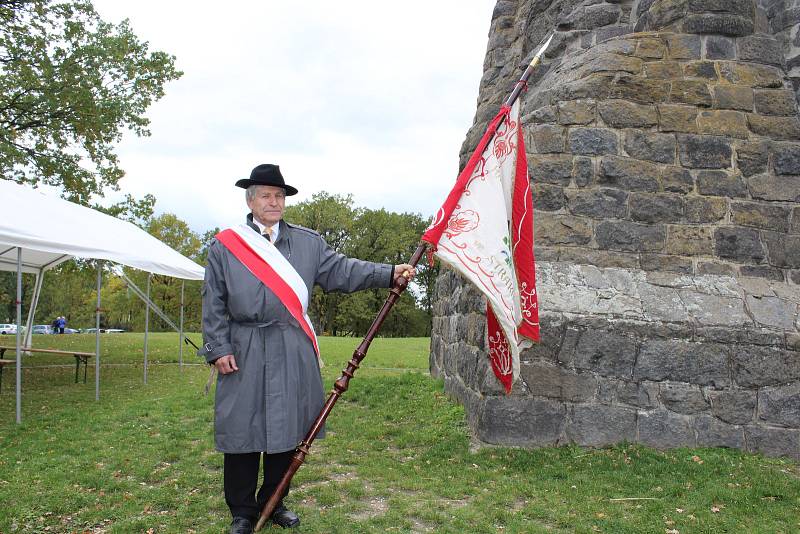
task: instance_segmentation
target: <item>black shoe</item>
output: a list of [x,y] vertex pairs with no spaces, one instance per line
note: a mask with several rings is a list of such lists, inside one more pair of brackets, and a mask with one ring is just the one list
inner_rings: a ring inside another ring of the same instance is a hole
[[274,523],[284,528],[294,528],[298,526],[300,522],[300,520],[298,516],[283,505],[279,505],[273,512],[270,518]]
[[254,531],[254,527],[250,518],[237,516],[233,518],[230,529],[230,534],[252,534]]

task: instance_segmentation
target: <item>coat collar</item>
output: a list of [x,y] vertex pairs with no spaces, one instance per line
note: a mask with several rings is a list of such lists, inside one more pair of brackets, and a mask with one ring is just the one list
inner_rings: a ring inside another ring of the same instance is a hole
[[[279,222],[279,233],[278,238],[274,244],[276,245],[284,240],[289,241],[289,236],[287,231],[288,227],[286,222],[282,218]],[[260,234],[261,234],[260,228],[258,226],[253,220],[253,216],[252,213],[248,213],[246,217],[246,224]]]

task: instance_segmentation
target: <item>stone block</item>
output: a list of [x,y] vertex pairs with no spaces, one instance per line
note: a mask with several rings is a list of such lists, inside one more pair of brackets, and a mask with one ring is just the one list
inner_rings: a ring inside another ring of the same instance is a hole
[[565,145],[565,128],[559,126],[547,124],[536,125],[525,130],[526,136],[526,144],[533,151],[540,153],[563,152]]
[[578,405],[574,407],[571,419],[566,428],[566,435],[569,440],[583,446],[600,447],[619,443],[624,441],[633,442],[636,438],[636,411],[622,407],[602,405]]
[[673,273],[691,274],[693,271],[693,264],[690,258],[679,256],[660,254],[641,253],[640,258],[641,268],[646,271],[655,271]]
[[597,379],[590,373],[580,373],[557,366],[539,362],[521,364],[520,375],[525,381],[532,394],[537,397],[545,397],[573,402],[584,402],[593,399],[597,392]]
[[734,85],[715,85],[713,88],[714,97],[713,102],[714,107],[720,109],[726,109],[739,110],[751,112],[754,108],[754,91],[751,87]]
[[800,6],[780,10],[776,9],[774,13],[770,18],[770,24],[773,33],[777,33],[796,24],[799,19],[800,21]]
[[612,156],[602,157],[600,165],[600,173],[597,178],[598,183],[611,186],[630,191],[645,191],[654,192],[660,189],[658,178],[660,171],[659,167],[655,164],[634,159]]
[[636,51],[634,55],[641,58],[650,59],[660,59],[664,57],[666,53],[666,47],[661,39],[650,39],[646,38],[638,40]]
[[734,172],[728,172],[720,170],[697,171],[696,181],[698,193],[703,195],[733,197],[747,197],[747,188],[742,177]]
[[690,415],[702,413],[708,410],[709,403],[704,396],[702,390],[697,386],[675,383],[665,382],[660,384],[660,399],[664,406],[671,411],[678,413]]
[[629,156],[639,159],[671,164],[675,162],[677,142],[675,136],[670,134],[645,132],[641,130],[627,130],[625,133],[625,150]]
[[665,340],[651,339],[643,342],[634,372],[634,379],[660,381],[666,380],[682,382],[704,386],[727,387],[730,383],[728,364],[728,349],[724,344],[704,343],[697,343],[675,340]]
[[597,73],[585,78],[559,85],[554,91],[553,98],[558,101],[586,99],[603,99],[607,98],[615,75],[607,73]]
[[698,113],[697,107],[688,106],[665,104],[657,106],[659,114],[659,130],[666,132],[673,132],[696,133],[698,130],[696,121]]
[[599,73],[614,72],[612,73],[622,72],[632,74],[637,74],[641,72],[642,66],[642,59],[635,57],[631,57],[615,54],[604,54],[594,57],[588,56],[578,72],[583,76]]
[[576,186],[581,188],[586,187],[592,182],[593,174],[594,174],[592,158],[576,156],[573,160],[573,178]]
[[618,143],[617,134],[613,130],[601,128],[571,128],[568,135],[568,150],[574,154],[591,155],[614,154],[618,153]]
[[672,59],[678,59],[682,60],[691,59],[699,59],[701,54],[701,38],[697,35],[673,34],[667,34],[666,41],[667,41],[668,57]]
[[529,155],[528,160],[528,170],[532,183],[546,183],[564,186],[569,185],[572,175],[572,157],[568,155]]
[[755,134],[771,138],[775,140],[788,140],[793,141],[800,140],[800,120],[796,117],[763,116],[755,114],[748,114],[748,123],[751,131]]
[[595,234],[596,241],[600,248],[613,250],[633,252],[652,251],[659,251],[663,249],[665,240],[665,228],[661,225],[654,226],[637,224],[625,221],[602,221],[597,227]]
[[736,268],[729,264],[716,261],[698,261],[697,266],[697,273],[703,275],[711,274],[709,275],[728,276],[733,277],[737,275],[737,271]]
[[679,153],[681,164],[687,167],[696,168],[720,169],[730,167],[732,151],[730,140],[724,137],[679,134],[678,139]]
[[608,267],[626,269],[634,269],[639,268],[639,262],[637,257],[628,253],[615,252],[581,247],[567,247],[562,249],[559,257],[560,261],[572,263],[590,264],[600,267]]
[[571,244],[585,245],[591,240],[592,234],[592,230],[589,222],[585,219],[564,215],[551,215],[544,212],[537,215],[536,224],[534,228],[535,238],[535,242],[546,245]]
[[674,80],[671,85],[671,90],[669,96],[670,103],[677,104],[686,104],[698,106],[709,107],[712,105],[713,101],[707,82],[698,80]]
[[800,144],[776,145],[774,153],[774,165],[775,173],[779,175],[800,175]]
[[621,76],[614,81],[609,90],[608,96],[613,99],[619,99],[648,104],[665,102],[669,94],[669,82],[651,78],[642,78],[631,76]]
[[557,211],[563,208],[565,204],[564,188],[546,184],[536,184],[533,189],[533,194],[534,208],[538,211]]
[[775,428],[758,425],[749,425],[745,427],[745,437],[748,451],[761,453],[770,456],[788,456],[796,459],[800,458],[800,430],[787,429],[783,428]]
[[739,111],[723,110],[715,110],[713,111],[701,111],[697,118],[698,131],[702,134],[719,135],[745,139],[749,136],[749,132],[747,118],[745,114]]
[[706,36],[705,58],[713,60],[726,59],[735,59],[735,48],[733,39],[725,37],[713,35]]
[[719,257],[745,263],[759,263],[764,260],[766,256],[759,232],[751,229],[734,227],[720,227],[715,230],[714,236],[716,253]]
[[737,15],[749,18],[754,17],[753,0],[689,0],[688,5],[690,12],[697,13],[709,12],[716,13],[724,13]]
[[736,159],[737,167],[745,177],[749,177],[758,174],[766,172],[770,148],[768,144],[764,142],[751,142],[740,145],[737,149]]
[[770,264],[777,267],[795,269],[800,268],[800,236],[792,235],[788,236],[784,234],[775,232],[764,232],[765,241],[768,251]]
[[783,271],[780,269],[766,265],[744,265],[739,268],[740,277],[753,277],[769,279],[770,280],[783,282],[784,278]]
[[647,446],[661,449],[694,446],[696,442],[693,426],[693,418],[686,416],[671,413],[665,410],[658,410],[650,412],[638,412],[638,427],[639,441]]
[[749,86],[757,88],[781,88],[783,85],[783,75],[781,69],[771,66],[752,63],[748,63],[728,61],[723,61],[719,63],[719,72],[723,78],[732,84]]
[[558,123],[564,125],[584,125],[592,123],[595,119],[596,105],[594,101],[567,101],[558,103]]
[[762,200],[777,201],[800,202],[800,181],[794,176],[773,176],[766,174],[762,174],[748,178],[748,187],[753,198]]
[[719,34],[732,37],[743,36],[752,34],[754,30],[754,19],[735,15],[725,14],[703,14],[701,15],[690,15],[685,18],[683,26],[684,30],[688,33],[705,34]]
[[682,196],[671,194],[658,194],[632,193],[629,200],[630,217],[632,221],[647,223],[670,223],[679,222],[683,219],[684,213],[684,200]]
[[754,419],[756,404],[756,392],[743,390],[733,390],[715,391],[709,391],[712,413],[721,420],[731,424],[741,425],[749,423]]
[[704,226],[694,226],[672,225],[667,227],[666,252],[672,254],[687,256],[702,255],[711,255],[713,252],[712,228]]
[[611,100],[602,102],[598,106],[598,110],[601,117],[607,125],[616,128],[649,127],[658,123],[658,116],[656,108],[651,105],[643,105],[620,100]]
[[795,207],[792,214],[790,228],[789,232],[792,234],[800,234],[800,207]]
[[790,331],[794,329],[794,324],[797,317],[798,305],[794,302],[776,297],[747,295],[746,301],[749,312],[755,322],[760,325],[780,329],[786,331]]
[[735,327],[752,326],[752,320],[747,314],[742,300],[738,296],[734,297],[721,296],[713,294],[701,293],[691,289],[678,290],[682,302],[686,308],[687,312],[699,326],[726,326]]
[[782,67],[783,61],[783,50],[778,40],[770,37],[766,37],[762,35],[753,35],[741,38],[737,41],[738,55],[739,60],[773,65],[778,67]]
[[608,331],[585,331],[580,336],[575,350],[574,365],[576,369],[588,370],[603,376],[609,377],[630,378],[632,374],[637,352],[637,344],[631,337],[619,335]]
[[558,443],[566,422],[566,410],[563,403],[550,400],[500,396],[489,397],[484,401],[477,418],[475,432],[478,439],[487,443],[517,446],[553,445]]
[[797,115],[796,97],[794,92],[790,90],[768,90],[755,90],[755,108],[757,112],[763,115],[786,116],[793,116]]
[[681,78],[683,74],[683,70],[679,62],[673,61],[657,61],[659,62],[646,63],[643,68],[643,71],[646,78],[661,80],[669,80]]
[[788,384],[800,378],[800,356],[797,352],[784,350],[780,348],[756,346],[739,345],[734,347],[732,362],[734,380],[740,386],[746,388],[757,388],[767,386],[775,386]]
[[522,120],[523,124],[533,123],[537,124],[548,123],[554,123],[557,119],[557,111],[555,106],[548,105],[539,108],[533,111],[529,119],[527,116]]
[[658,384],[647,382],[640,382],[624,380],[615,380],[613,387],[614,389],[613,394],[616,402],[635,407],[646,409],[651,409],[659,406],[658,395]]
[[743,449],[745,445],[744,434],[744,429],[720,421],[710,416],[703,415],[696,418],[695,423],[695,429],[697,436],[697,446],[702,447],[723,447]]
[[611,218],[624,218],[627,210],[626,203],[628,195],[626,192],[616,189],[606,188],[599,188],[585,191],[576,191],[572,190],[567,192],[567,205],[570,212],[574,215],[591,217],[596,219]]
[[663,190],[667,192],[680,193],[691,193],[694,189],[694,179],[689,171],[680,167],[674,166],[667,166],[662,170],[661,179]]
[[777,231],[778,232],[788,232],[789,226],[789,221],[791,213],[788,207],[760,202],[755,202],[733,201],[731,204],[731,219],[733,223],[738,225]]
[[699,78],[710,81],[718,81],[718,75],[716,69],[715,62],[711,61],[701,61],[688,62],[683,69],[683,73],[686,78]]

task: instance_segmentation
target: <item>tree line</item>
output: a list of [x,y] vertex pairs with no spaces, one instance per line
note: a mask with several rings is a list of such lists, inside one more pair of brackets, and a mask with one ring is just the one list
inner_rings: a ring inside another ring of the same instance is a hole
[[[408,262],[428,222],[417,213],[399,213],[355,207],[351,195],[342,196],[321,192],[306,201],[287,207],[284,220],[318,231],[335,250],[348,256],[378,262],[395,264]],[[35,319],[35,324],[49,324],[56,316],[65,316],[69,328],[94,327],[97,267],[96,261],[72,260],[46,272]],[[316,287],[309,302],[309,314],[318,334],[363,337],[387,295],[387,289],[373,289],[352,294],[324,293]],[[207,250],[218,228],[201,233],[194,232],[185,222],[173,214],[153,215],[154,198],[148,203],[116,215],[129,220],[190,259],[205,266]],[[433,286],[438,268],[420,267],[412,289],[404,293],[383,325],[380,334],[387,336],[428,336],[430,332]],[[102,311],[101,328],[119,328],[129,331],[143,331],[145,322],[145,306],[123,279],[104,268],[101,295]],[[151,298],[177,325],[180,314],[182,280],[160,275],[151,275]],[[184,321],[186,331],[199,332],[201,328],[201,281],[186,281],[184,288]],[[0,322],[15,322],[16,273],[3,271],[0,275]],[[34,275],[23,275],[23,314],[27,314],[35,282]],[[146,291],[148,274],[135,269],[124,268],[126,274],[141,291]],[[153,331],[171,330],[167,324],[151,312],[149,328]]]

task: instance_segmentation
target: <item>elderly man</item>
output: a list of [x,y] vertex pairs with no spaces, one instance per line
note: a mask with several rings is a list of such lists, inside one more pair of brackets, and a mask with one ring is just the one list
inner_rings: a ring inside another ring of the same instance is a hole
[[[286,184],[277,165],[263,164],[254,168],[249,179],[238,180],[235,185],[246,189],[246,201],[250,211],[246,224],[220,232],[210,246],[203,290],[203,326],[204,346],[201,353],[218,371],[215,405],[215,438],[217,450],[224,453],[224,494],[233,517],[231,534],[251,533],[260,510],[279,482],[290,462],[292,454],[323,406],[324,398],[316,339],[305,311],[313,286],[317,284],[327,291],[351,292],[368,288],[391,287],[395,278],[407,272],[413,277],[414,269],[411,265],[387,265],[347,258],[331,249],[317,232],[282,221],[286,196],[297,194],[297,189]],[[285,529],[297,526],[300,519],[281,502],[271,516],[272,521]],[[256,496],[262,454],[264,481]]]

